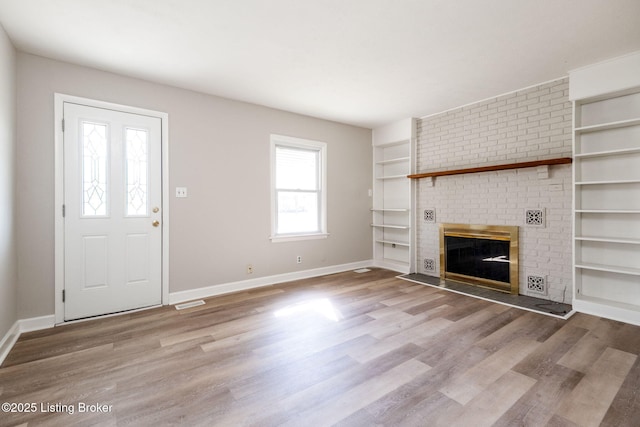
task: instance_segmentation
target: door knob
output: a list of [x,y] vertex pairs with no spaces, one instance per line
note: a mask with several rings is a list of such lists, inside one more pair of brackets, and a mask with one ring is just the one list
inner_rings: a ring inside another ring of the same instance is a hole
[[156,221],[153,221],[152,225],[155,227],[158,227],[160,223],[158,220],[154,220]]

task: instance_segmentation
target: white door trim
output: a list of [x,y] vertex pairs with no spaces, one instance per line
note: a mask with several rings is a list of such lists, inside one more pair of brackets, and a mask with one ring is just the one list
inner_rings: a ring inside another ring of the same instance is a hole
[[64,102],[70,102],[100,108],[156,117],[161,119],[162,171],[162,271],[162,305],[169,305],[169,180],[168,137],[168,117],[167,113],[112,103],[63,94],[54,93],[54,164],[55,175],[54,179],[55,193],[54,199],[55,203],[54,213],[55,223],[54,240],[55,292],[54,296],[55,306],[55,324],[64,323],[64,306],[62,300],[62,292],[64,288],[64,222],[62,214],[62,208],[64,201],[64,157],[62,123]]

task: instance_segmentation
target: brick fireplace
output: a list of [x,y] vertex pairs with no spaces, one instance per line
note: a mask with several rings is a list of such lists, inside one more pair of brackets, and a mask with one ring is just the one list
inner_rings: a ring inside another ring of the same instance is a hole
[[[520,294],[571,304],[571,236],[572,194],[571,165],[557,165],[447,176],[416,181],[417,212],[416,239],[418,273],[439,277],[443,274],[443,262],[440,256],[440,223],[514,226],[519,228],[519,268],[517,273]],[[438,171],[572,156],[571,126],[572,111],[568,96],[568,78],[563,78],[420,119],[417,123],[416,172]]]

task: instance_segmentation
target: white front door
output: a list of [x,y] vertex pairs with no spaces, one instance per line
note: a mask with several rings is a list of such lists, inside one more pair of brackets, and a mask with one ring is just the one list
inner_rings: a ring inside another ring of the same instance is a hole
[[64,130],[64,321],[162,304],[162,213],[161,118],[63,102]]

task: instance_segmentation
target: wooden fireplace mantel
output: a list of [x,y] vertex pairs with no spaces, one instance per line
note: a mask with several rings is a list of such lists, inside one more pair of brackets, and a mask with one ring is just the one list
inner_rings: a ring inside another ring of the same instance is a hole
[[453,170],[448,170],[436,172],[430,172],[407,175],[407,177],[413,179],[428,178],[432,178],[440,176],[444,176],[473,173],[504,170],[552,165],[567,164],[572,164],[572,157],[564,157],[562,158],[558,158],[534,161],[524,162],[478,167]]

